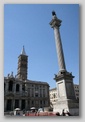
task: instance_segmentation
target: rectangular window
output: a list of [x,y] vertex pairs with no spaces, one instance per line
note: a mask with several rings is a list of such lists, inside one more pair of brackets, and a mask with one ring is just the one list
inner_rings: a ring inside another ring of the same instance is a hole
[[44,104],[45,106],[45,102],[44,100]]
[[42,100],[40,100],[40,104],[42,105]]
[[36,104],[38,104],[38,101],[35,101]]
[[38,97],[38,94],[35,94],[35,97]]
[[32,105],[34,105],[34,101],[32,101]]

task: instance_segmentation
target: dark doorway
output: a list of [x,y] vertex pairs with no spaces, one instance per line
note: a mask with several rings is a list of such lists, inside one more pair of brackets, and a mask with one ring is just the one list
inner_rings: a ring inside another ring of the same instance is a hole
[[25,100],[22,100],[22,104],[21,108],[22,110],[25,109]]
[[15,100],[15,108],[19,108],[19,100]]
[[10,100],[7,100],[7,111],[11,111],[12,109],[11,105],[12,107],[12,100],[8,99]]

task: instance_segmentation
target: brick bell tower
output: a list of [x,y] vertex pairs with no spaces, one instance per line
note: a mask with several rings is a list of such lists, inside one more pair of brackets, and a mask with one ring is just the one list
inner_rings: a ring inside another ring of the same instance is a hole
[[28,65],[27,67],[28,63],[28,57],[25,52],[24,45],[21,52],[21,53],[18,58],[18,63],[17,74],[17,78],[22,80],[26,80],[27,78],[27,71]]

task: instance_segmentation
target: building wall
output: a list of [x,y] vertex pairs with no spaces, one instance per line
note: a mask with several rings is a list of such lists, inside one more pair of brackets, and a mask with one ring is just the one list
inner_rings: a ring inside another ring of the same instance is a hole
[[79,100],[79,85],[75,84],[74,85],[75,95],[77,100]]
[[[49,92],[50,100],[50,102],[53,106],[55,104],[58,98],[58,95],[57,88],[52,88],[54,89],[50,89]],[[76,99],[80,100],[79,99],[79,85],[75,84],[74,83],[74,88]]]
[[57,89],[55,88],[49,90],[50,98],[50,104],[53,104],[51,105],[55,104],[58,97],[57,93]]
[[49,97],[49,85],[45,82],[34,81],[28,80],[22,81],[16,78],[9,76],[10,77],[5,77],[4,80],[4,111],[11,111],[15,109],[16,108],[20,108],[21,110],[26,109],[24,110],[28,110],[32,107],[40,108],[40,107],[44,108],[42,107],[48,107],[50,102]]

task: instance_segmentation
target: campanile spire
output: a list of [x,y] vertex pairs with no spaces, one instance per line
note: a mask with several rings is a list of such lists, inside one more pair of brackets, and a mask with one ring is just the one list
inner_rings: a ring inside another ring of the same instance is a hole
[[28,63],[28,56],[26,54],[24,46],[23,47],[21,53],[18,58],[18,63],[17,76],[19,79],[26,80],[27,78],[27,71],[28,65],[27,67]]
[[22,55],[26,55],[25,49],[23,45],[23,47],[21,53]]

